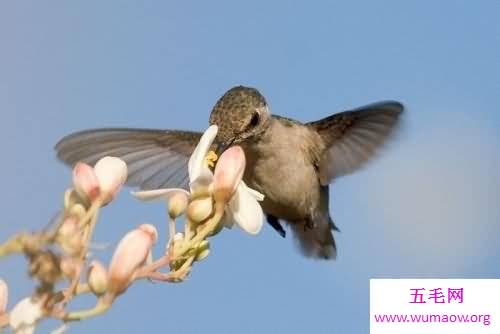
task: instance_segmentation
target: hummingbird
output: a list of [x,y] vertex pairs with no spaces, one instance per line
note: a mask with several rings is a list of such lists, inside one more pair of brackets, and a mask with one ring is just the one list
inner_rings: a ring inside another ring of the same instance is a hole
[[[302,123],[293,119],[271,114],[267,101],[256,88],[237,86],[230,89],[217,101],[210,114],[209,123],[219,126],[215,142],[218,155],[232,145],[240,145],[245,152],[246,164],[243,180],[251,187],[265,195],[261,204],[268,222],[283,238],[287,235],[282,223],[286,223],[292,231],[303,254],[308,257],[322,259],[336,259],[337,251],[333,233],[339,231],[330,215],[329,186],[336,179],[358,170],[374,157],[381,147],[395,131],[399,124],[404,107],[401,103],[394,101],[384,101],[341,112],[316,121]],[[55,146],[58,158],[71,167],[79,161],[93,164],[104,156],[114,156],[123,159],[128,166],[127,184],[145,190],[173,187],[188,189],[189,185],[187,163],[202,134],[192,131],[123,128],[102,128],[76,132],[61,139]]]

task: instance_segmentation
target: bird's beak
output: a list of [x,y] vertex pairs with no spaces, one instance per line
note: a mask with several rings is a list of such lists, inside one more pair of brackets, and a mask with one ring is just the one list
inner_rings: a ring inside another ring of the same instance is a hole
[[216,148],[216,152],[214,152],[218,155],[216,156],[220,156],[222,153],[227,147],[225,144],[221,143],[217,143]]
[[235,140],[235,138],[234,138],[227,141],[221,143],[217,143],[216,146],[216,154],[219,156],[228,148],[232,145]]

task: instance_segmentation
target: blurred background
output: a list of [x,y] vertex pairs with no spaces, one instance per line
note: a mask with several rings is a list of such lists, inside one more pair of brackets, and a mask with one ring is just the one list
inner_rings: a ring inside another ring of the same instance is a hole
[[[353,175],[337,180],[331,190],[331,214],[342,232],[336,236],[340,253],[336,262],[310,261],[299,255],[291,238],[283,239],[268,226],[256,237],[245,235],[237,229],[227,230],[213,239],[211,256],[197,265],[185,284],[136,284],[103,316],[70,327],[70,333],[96,333],[104,331],[186,333],[367,333],[369,324],[369,279],[407,277],[500,278],[500,26],[498,1],[246,1],[121,1],[1,1],[0,6],[0,172],[2,182],[0,240],[18,231],[41,229],[61,206],[63,193],[70,183],[70,171],[57,161],[52,147],[64,135],[84,128],[118,126],[205,130],[212,105],[230,87],[241,84],[257,87],[267,98],[272,112],[306,122],[379,100],[395,98],[407,106],[403,130],[368,167]],[[136,225],[146,222],[165,228],[164,206],[159,203],[143,204],[133,199],[126,190],[103,212],[95,242],[108,243],[110,249],[94,254],[106,262],[120,237]],[[12,257],[0,261],[0,276],[8,282],[11,292],[9,307],[32,291],[23,257]],[[73,307],[91,306],[94,299],[87,298]],[[48,332],[56,322],[45,322],[39,332]],[[164,234],[155,252],[161,252],[165,241]]]

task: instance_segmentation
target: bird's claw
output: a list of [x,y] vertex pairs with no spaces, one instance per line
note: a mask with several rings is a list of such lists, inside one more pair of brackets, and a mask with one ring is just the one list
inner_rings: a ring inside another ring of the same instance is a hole
[[304,224],[304,231],[310,230],[314,229],[316,224],[311,220],[307,220]]

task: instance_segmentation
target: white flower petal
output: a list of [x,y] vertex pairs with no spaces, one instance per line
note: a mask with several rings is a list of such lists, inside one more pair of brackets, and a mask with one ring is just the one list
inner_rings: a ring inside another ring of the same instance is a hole
[[248,187],[240,185],[228,204],[227,212],[232,216],[230,219],[234,221],[241,229],[250,234],[254,235],[259,233],[263,224],[264,215],[261,207],[252,193],[247,191]]
[[202,174],[204,173],[204,170],[209,170],[205,162],[205,159],[215,138],[217,134],[218,128],[216,125],[211,125],[204,133],[189,160],[188,165],[189,178],[192,181],[198,178]]
[[183,189],[179,188],[170,188],[166,189],[161,189],[142,191],[132,191],[131,194],[138,199],[144,201],[151,201],[155,200],[164,199],[168,200],[177,193],[181,192],[185,194],[189,197],[189,192]]
[[168,240],[168,241],[165,248],[167,254],[171,246],[173,240],[176,244],[181,244],[184,239],[184,233],[180,232],[178,232],[174,235],[173,239]]
[[207,168],[203,169],[200,175],[190,183],[190,191],[194,198],[198,194],[211,192],[210,186],[212,183],[213,179],[213,175],[211,171]]
[[9,319],[9,323],[14,333],[19,334],[29,334],[34,333],[35,328],[37,321],[42,318],[42,312],[40,304],[32,301],[31,297],[27,297],[19,302],[11,311]]
[[248,192],[258,201],[263,201],[265,197],[266,196],[256,190],[253,189],[247,186],[244,182],[245,181],[241,181],[239,187],[240,188],[242,188]]

